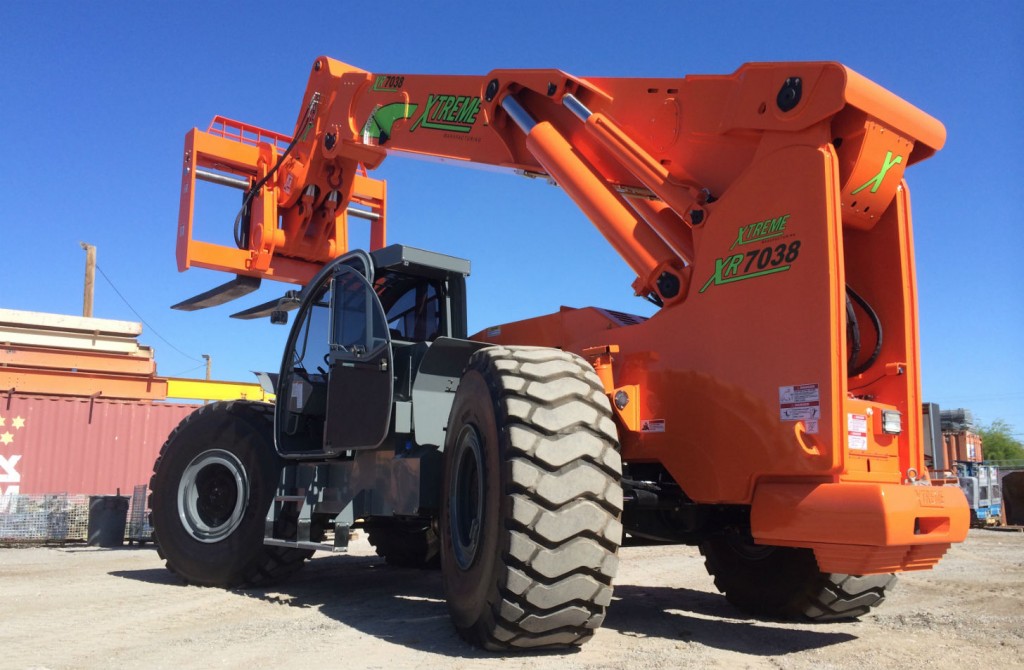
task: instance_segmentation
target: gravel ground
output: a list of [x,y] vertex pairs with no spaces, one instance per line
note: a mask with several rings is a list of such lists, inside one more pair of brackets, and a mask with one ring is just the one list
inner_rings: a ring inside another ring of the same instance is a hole
[[295,578],[274,588],[238,591],[182,586],[164,569],[152,546],[103,550],[83,547],[0,549],[0,668],[241,668],[338,666],[354,668],[501,668],[505,670],[597,668],[861,668],[893,667],[978,669],[1024,667],[1024,533],[972,530],[966,543],[953,547],[934,571],[903,575],[887,601],[860,621],[829,624],[787,624],[746,619],[716,593],[696,550],[685,547],[624,547],[614,601],[603,629],[579,651],[500,657],[461,643],[448,620],[438,572],[390,568],[375,556],[365,540],[355,541],[351,555],[318,554]]

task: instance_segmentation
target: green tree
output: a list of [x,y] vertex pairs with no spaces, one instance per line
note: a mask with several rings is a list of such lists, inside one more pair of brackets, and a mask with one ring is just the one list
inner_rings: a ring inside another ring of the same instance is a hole
[[997,419],[987,426],[982,425],[978,427],[977,432],[981,435],[983,442],[983,454],[986,461],[1024,460],[1024,443],[1014,437],[1014,428],[1002,419]]

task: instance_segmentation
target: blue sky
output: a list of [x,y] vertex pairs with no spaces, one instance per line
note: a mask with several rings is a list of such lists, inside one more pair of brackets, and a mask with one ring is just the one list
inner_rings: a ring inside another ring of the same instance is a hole
[[[211,354],[215,377],[249,380],[249,370],[278,368],[285,328],[227,319],[235,305],[202,313],[175,313],[168,306],[227,279],[203,269],[177,274],[173,254],[183,134],[218,114],[287,133],[294,125],[310,65],[322,53],[375,72],[481,74],[495,68],[556,67],[581,76],[666,76],[729,73],[746,61],[839,60],[942,120],[949,134],[945,150],[907,171],[913,197],[921,321],[924,398],[947,408],[966,406],[985,422],[1004,417],[1024,435],[1024,230],[1015,207],[1021,202],[1024,89],[1024,2],[591,2],[437,3],[366,3],[20,2],[0,2],[0,126],[3,130],[0,193],[1,307],[65,313],[81,311],[84,241],[97,245],[100,268],[149,325],[141,339],[155,348],[161,374],[200,375],[201,354]],[[563,305],[595,305],[641,313],[650,312],[629,290],[633,276],[562,192],[539,181],[391,158],[375,174],[389,181],[389,240],[471,258],[470,330],[552,311]],[[96,317],[138,320],[103,277],[97,277]],[[284,287],[272,284],[240,307],[276,296]],[[216,224],[226,236],[234,213],[229,206]]]

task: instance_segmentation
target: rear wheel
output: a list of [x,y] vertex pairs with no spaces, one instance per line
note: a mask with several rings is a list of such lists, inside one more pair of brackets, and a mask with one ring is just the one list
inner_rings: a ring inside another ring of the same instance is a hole
[[621,464],[611,410],[602,385],[591,367],[579,357],[558,350],[522,347],[490,347],[473,354],[456,394],[447,429],[441,517],[441,556],[443,583],[452,620],[463,639],[487,649],[554,647],[583,644],[602,623],[610,600],[622,530]]
[[891,574],[861,576],[820,572],[811,549],[754,545],[749,537],[730,535],[711,539],[700,545],[707,571],[713,576],[715,585],[735,607],[751,615],[779,619],[826,621],[856,618],[865,614],[884,600],[887,592],[895,583],[896,577]]
[[[158,551],[169,569],[190,584],[228,587],[263,584],[283,578],[299,569],[312,552],[305,550],[264,546],[263,541],[265,518],[276,489],[282,462],[274,450],[272,436],[272,406],[253,402],[234,401],[209,404],[192,413],[171,433],[155,464],[150,486],[151,522]],[[285,518],[282,523],[294,523],[294,519]]]
[[388,565],[406,568],[440,568],[439,536],[429,521],[410,521],[395,519],[371,519],[366,522],[365,526],[370,544],[374,546],[377,554],[385,559]]

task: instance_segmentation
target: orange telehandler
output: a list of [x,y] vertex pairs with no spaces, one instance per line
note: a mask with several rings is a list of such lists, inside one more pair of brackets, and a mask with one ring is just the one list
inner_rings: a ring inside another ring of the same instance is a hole
[[[883,600],[896,572],[929,568],[968,531],[968,509],[959,490],[929,486],[922,451],[919,353],[909,194],[903,170],[942,148],[943,125],[867,79],[836,63],[747,64],[731,75],[676,79],[578,78],[556,70],[496,70],[485,76],[376,75],[322,56],[314,62],[294,134],[282,135],[218,117],[207,130],[186,135],[177,248],[178,268],[204,267],[236,274],[232,281],[175,307],[198,310],[244,295],[268,278],[305,286],[233,316],[284,322],[296,311],[279,373],[266,379],[278,395],[275,405],[239,402],[204,405],[172,432],[153,470],[151,508],[157,543],[168,567],[190,583],[229,586],[260,583],[292,573],[317,549],[345,550],[351,529],[361,528],[389,564],[439,567],[454,627],[470,642],[493,650],[582,644],[600,626],[610,601],[621,538],[697,545],[718,588],[739,608],[757,615],[825,620],[858,617]],[[633,291],[658,307],[650,319],[599,308],[574,309],[467,333],[465,260],[386,242],[386,184],[367,176],[390,152],[492,166],[553,181],[573,200],[637,275]],[[197,180],[241,189],[234,247],[200,241],[193,232]],[[349,225],[368,225],[370,249],[349,249]]]

